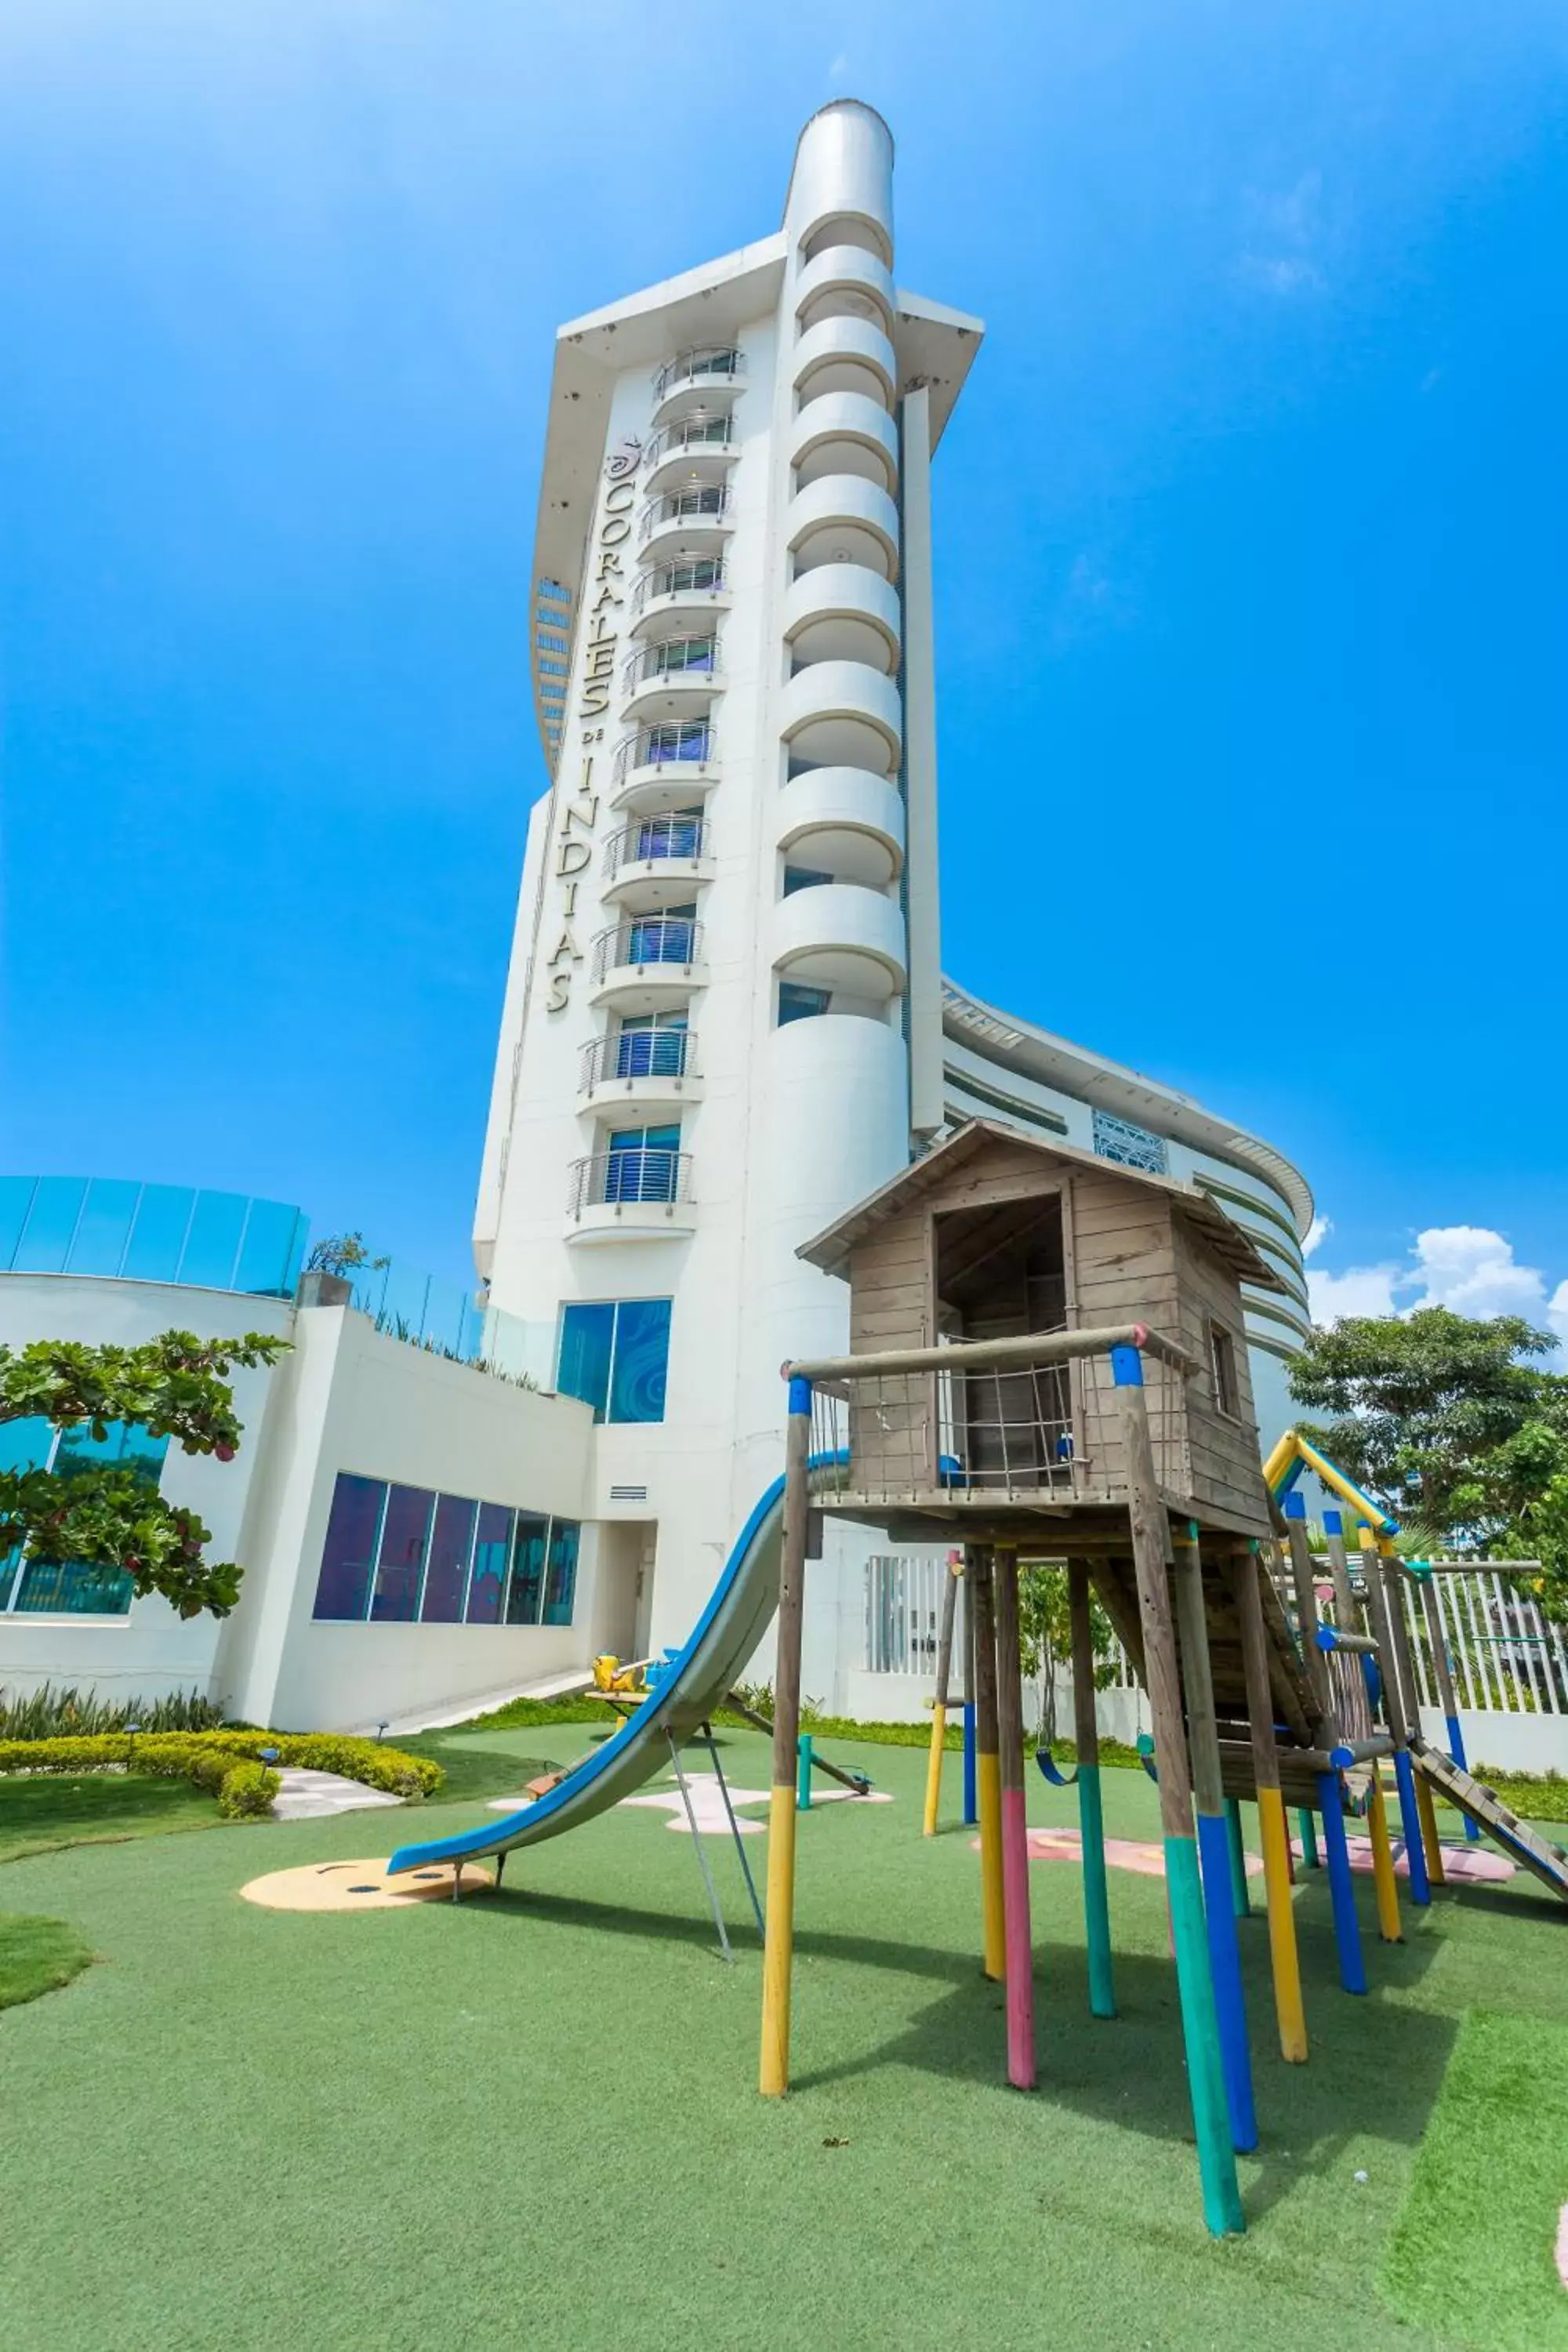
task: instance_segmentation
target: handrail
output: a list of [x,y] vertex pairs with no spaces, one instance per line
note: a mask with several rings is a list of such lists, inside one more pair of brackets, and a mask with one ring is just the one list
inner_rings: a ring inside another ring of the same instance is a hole
[[729,409],[710,414],[700,411],[680,419],[651,438],[644,453],[644,466],[650,468],[672,453],[690,448],[729,451],[733,446],[731,434],[731,416]]
[[696,1037],[689,1030],[668,1029],[633,1030],[591,1039],[580,1051],[578,1091],[587,1092],[604,1083],[630,1083],[640,1078],[689,1078],[696,1076]]
[[744,372],[744,356],[735,345],[693,347],[677,354],[657,372],[654,381],[655,402],[662,400],[683,382],[710,380],[731,381]]
[[689,969],[701,959],[702,927],[694,918],[649,916],[620,923],[598,934],[593,941],[592,978],[597,983],[614,968],[641,969],[649,965],[670,964]]
[[604,845],[602,870],[606,880],[612,880],[623,866],[672,859],[693,860],[709,855],[710,827],[705,818],[675,813],[639,819],[610,835]]
[[[633,593],[631,610],[633,617],[639,614],[647,601],[668,594],[686,593],[716,595],[726,591],[727,584],[722,559],[714,555],[673,562],[653,567],[640,574]],[[700,578],[700,572],[710,575]]]
[[[700,637],[679,637],[658,640],[636,651],[623,667],[623,690],[629,690],[651,677],[667,677],[673,680],[688,679],[701,680],[716,677],[719,667],[717,635]],[[708,659],[672,662],[668,657],[679,647],[687,653],[706,652]]]
[[568,1213],[576,1217],[588,1206],[645,1203],[668,1205],[690,1199],[690,1154],[661,1147],[638,1146],[592,1154],[570,1164]]
[[1141,1323],[1096,1328],[1024,1335],[987,1341],[957,1342],[935,1348],[785,1363],[783,1375],[813,1381],[847,1380],[929,1371],[961,1371],[967,1367],[1008,1364],[1026,1367],[1107,1352],[1116,1347],[1132,1347],[1155,1357],[1190,1378],[1202,1369],[1197,1360],[1173,1341]]
[[646,727],[620,740],[613,755],[613,781],[618,784],[632,767],[701,765],[712,758],[712,731],[706,719]]
[[707,521],[720,519],[727,515],[731,499],[728,484],[707,484],[662,494],[651,499],[642,514],[638,540],[645,540],[657,529],[668,522],[690,519]]

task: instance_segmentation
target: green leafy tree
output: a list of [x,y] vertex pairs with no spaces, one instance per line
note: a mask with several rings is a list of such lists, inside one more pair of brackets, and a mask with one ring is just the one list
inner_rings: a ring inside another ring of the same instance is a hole
[[377,1271],[386,1268],[390,1262],[387,1255],[372,1255],[361,1231],[356,1230],[341,1235],[323,1237],[312,1245],[306,1262],[306,1271],[344,1277],[363,1270]]
[[[1021,1668],[1038,1679],[1040,1736],[1047,1744],[1057,1738],[1055,1671],[1071,1664],[1071,1626],[1067,1568],[1058,1563],[1021,1564],[1019,1577],[1019,1624]],[[1113,1631],[1098,1601],[1091,1594],[1089,1614],[1097,1689],[1108,1688],[1115,1675]]]
[[[242,1434],[226,1375],[235,1367],[273,1363],[289,1343],[254,1332],[241,1339],[202,1341],[190,1333],[173,1330],[134,1347],[40,1340],[16,1351],[0,1347],[0,1423],[41,1419],[58,1430],[83,1426],[102,1444],[112,1423],[131,1423],[178,1443],[185,1454],[233,1460]],[[242,1570],[232,1563],[213,1563],[202,1556],[211,1533],[194,1511],[168,1502],[133,1467],[84,1465],[58,1476],[34,1467],[0,1472],[0,1552],[25,1545],[29,1559],[49,1565],[79,1562],[130,1575],[137,1597],[159,1591],[184,1618],[228,1615],[237,1597]]]

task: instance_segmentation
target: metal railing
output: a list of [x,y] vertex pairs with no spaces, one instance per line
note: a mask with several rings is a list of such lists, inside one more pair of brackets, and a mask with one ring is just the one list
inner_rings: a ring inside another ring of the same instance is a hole
[[706,719],[658,725],[641,729],[619,741],[613,756],[613,781],[618,785],[631,770],[647,767],[701,765],[713,756],[712,729]]
[[575,1217],[590,1207],[661,1204],[669,1207],[690,1199],[690,1154],[660,1147],[633,1147],[595,1153],[573,1163],[570,1169],[568,1213]]
[[744,372],[743,355],[736,346],[696,347],[677,354],[658,372],[654,380],[654,399],[658,402],[688,382],[733,381]]
[[626,921],[597,935],[592,945],[592,976],[595,982],[602,981],[609,971],[622,968],[640,970],[651,965],[670,965],[688,970],[701,959],[702,926],[690,917],[650,917]]
[[641,574],[634,590],[631,609],[634,619],[648,601],[677,593],[720,594],[727,588],[723,561],[719,556],[687,559],[656,566]]
[[630,1084],[645,1077],[683,1079],[696,1076],[696,1037],[687,1029],[627,1030],[589,1041],[580,1052],[579,1091],[586,1093],[604,1084]]
[[699,685],[716,675],[719,668],[718,638],[713,634],[701,637],[663,639],[638,649],[623,667],[623,689],[628,692],[651,678],[667,677],[673,681],[689,681]]
[[711,452],[728,452],[731,447],[730,410],[713,413],[700,412],[681,419],[651,438],[644,453],[644,465],[650,467],[668,457],[691,448]]
[[689,861],[701,858],[709,855],[710,827],[703,817],[679,813],[640,819],[609,836],[604,846],[602,869],[605,881],[612,881],[626,866],[675,860]]
[[646,540],[656,530],[670,522],[690,520],[704,525],[714,523],[726,517],[731,501],[728,484],[707,484],[666,493],[651,499],[644,510],[639,528],[639,540]]
[[[1467,1711],[1568,1716],[1568,1637],[1562,1627],[1545,1618],[1534,1601],[1489,1563],[1434,1560],[1429,1563],[1435,1612],[1458,1705]],[[1434,1708],[1440,1705],[1422,1591],[1408,1577],[1399,1579],[1421,1704]]]

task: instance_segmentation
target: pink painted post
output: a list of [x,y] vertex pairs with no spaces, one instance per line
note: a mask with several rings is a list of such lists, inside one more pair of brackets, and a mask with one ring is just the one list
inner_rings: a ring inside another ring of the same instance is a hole
[[1034,2025],[1033,1974],[1022,1715],[1022,1666],[1019,1638],[1017,1554],[999,1549],[993,1554],[997,1654],[997,1706],[1000,1758],[1001,1816],[1005,1949],[1005,1992],[1008,2078],[1014,2087],[1032,2091],[1037,2084]]

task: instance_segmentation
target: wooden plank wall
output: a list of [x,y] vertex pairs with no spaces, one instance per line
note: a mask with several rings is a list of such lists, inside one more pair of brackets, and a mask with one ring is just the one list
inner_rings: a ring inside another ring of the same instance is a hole
[[[1241,1292],[1237,1279],[1178,1213],[1172,1221],[1180,1281],[1179,1339],[1204,1366],[1198,1377],[1187,1384],[1187,1425],[1194,1500],[1257,1519],[1260,1533],[1268,1528]],[[1230,1334],[1235,1359],[1239,1417],[1234,1419],[1218,1412],[1213,1379],[1208,1326],[1210,1317]]]
[[[1178,1277],[1170,1205],[1163,1197],[1108,1170],[1073,1172],[1068,1201],[1072,1279],[1069,1316],[1077,1328],[1141,1321],[1174,1332],[1177,1318]],[[1108,1359],[1085,1358],[1079,1367],[1080,1454],[1087,1486],[1120,1490],[1125,1483],[1117,1410]],[[1179,1387],[1171,1393],[1175,1413],[1174,1443],[1169,1448],[1158,1445],[1166,1391],[1154,1385],[1163,1373],[1151,1363],[1147,1369],[1152,1428],[1156,1435],[1158,1467],[1165,1483],[1184,1486],[1185,1461],[1181,1432]]]

